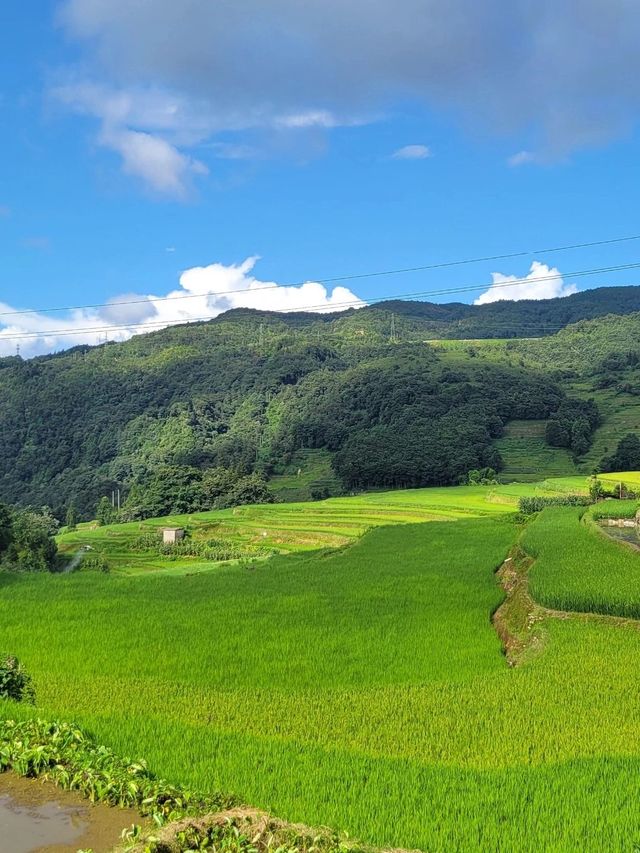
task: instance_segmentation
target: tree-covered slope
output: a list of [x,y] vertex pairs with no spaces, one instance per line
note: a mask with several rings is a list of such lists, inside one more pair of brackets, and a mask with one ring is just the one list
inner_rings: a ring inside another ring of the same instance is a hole
[[[95,348],[83,347],[27,361],[16,358],[0,359],[0,501],[51,506],[61,516],[72,499],[83,517],[93,512],[100,497],[120,488],[125,499],[134,485],[159,495],[201,480],[204,470],[225,468],[242,474],[289,475],[303,452],[317,451],[334,469],[320,479],[346,489],[455,483],[475,468],[502,466],[497,441],[511,420],[552,421],[549,442],[579,457],[588,452],[593,430],[598,427],[598,412],[586,399],[594,393],[616,394],[619,381],[628,395],[640,382],[633,344],[640,331],[640,314],[584,321],[541,339],[424,344],[424,336],[411,337],[402,326],[405,319],[417,322],[433,314],[477,316],[474,306],[403,304],[393,306],[399,340],[388,340],[389,305],[336,315],[288,314],[234,310],[208,323],[176,327]],[[553,311],[599,310],[614,295],[606,290],[579,294],[583,301],[553,300]],[[508,303],[508,311],[528,319],[533,305],[546,312],[544,303]],[[623,288],[629,305],[637,288]],[[602,439],[600,428],[597,447],[612,449]]]

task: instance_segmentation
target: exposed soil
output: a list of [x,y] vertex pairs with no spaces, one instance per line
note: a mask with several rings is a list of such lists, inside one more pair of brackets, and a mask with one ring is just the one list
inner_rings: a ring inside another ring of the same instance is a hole
[[509,666],[516,666],[538,655],[544,647],[546,638],[543,621],[550,612],[535,603],[530,595],[528,587],[528,572],[533,562],[532,558],[525,554],[520,547],[516,546],[498,570],[497,575],[506,594],[505,600],[494,613],[492,621],[502,643],[504,652]]
[[49,783],[44,784],[34,779],[26,779],[10,773],[0,774],[0,849],[9,853],[75,853],[80,848],[90,848],[96,853],[108,853],[120,842],[122,830],[134,824],[143,822],[139,814],[132,810],[114,808],[104,805],[93,805],[72,792],[62,790]]

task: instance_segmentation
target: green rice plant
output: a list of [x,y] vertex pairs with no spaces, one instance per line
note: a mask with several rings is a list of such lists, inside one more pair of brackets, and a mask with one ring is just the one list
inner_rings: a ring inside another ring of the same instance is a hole
[[[342,551],[308,550],[262,562],[227,564],[202,574],[0,576],[0,644],[16,651],[38,683],[38,710],[0,701],[0,718],[28,719],[35,715],[74,720],[119,755],[145,755],[154,773],[172,784],[206,792],[233,791],[247,803],[294,822],[333,826],[374,845],[441,851],[627,851],[640,836],[640,733],[638,669],[640,633],[632,623],[580,619],[544,620],[543,652],[522,668],[508,668],[490,617],[504,596],[493,574],[521,532],[504,514],[516,511],[518,499],[533,487],[514,486],[388,493],[320,503],[314,516],[297,507],[280,507],[279,535],[343,530],[352,542],[364,522],[388,520]],[[548,576],[561,594],[568,577],[580,593],[594,583],[595,571],[582,575],[579,563],[567,570],[578,534],[592,535],[619,555],[622,548],[581,524],[577,508],[544,509],[524,532],[535,548]],[[229,529],[274,533],[256,507],[225,516]],[[463,520],[405,524],[415,513],[432,518],[437,512],[467,515]],[[545,551],[546,521],[566,517],[566,525]],[[625,571],[607,576],[616,589]]]
[[546,509],[526,528],[522,541],[524,548],[536,560],[530,572],[530,589],[535,599],[545,606],[559,610],[589,612],[636,618],[640,618],[640,554],[606,537],[588,517],[584,518],[585,510],[560,507]]
[[639,505],[638,500],[607,500],[594,505],[590,511],[590,515],[594,520],[598,520],[612,518],[624,519],[635,518]]

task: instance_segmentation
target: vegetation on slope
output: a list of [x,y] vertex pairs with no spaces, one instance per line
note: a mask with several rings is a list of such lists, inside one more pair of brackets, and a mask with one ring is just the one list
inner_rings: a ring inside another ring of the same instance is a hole
[[[491,363],[469,357],[452,366],[447,356],[422,343],[366,346],[341,339],[330,345],[287,332],[252,345],[251,325],[243,329],[239,318],[220,322],[163,330],[122,344],[72,350],[67,353],[25,361],[13,358],[0,360],[0,497],[12,503],[50,505],[61,519],[73,500],[81,517],[90,519],[100,498],[121,488],[123,501],[132,490],[134,508],[143,506],[150,492],[150,512],[202,510],[202,493],[188,505],[160,507],[167,493],[189,500],[193,483],[211,469],[228,469],[236,479],[254,473],[272,477],[286,470],[299,451],[312,448],[332,454],[334,469],[346,488],[413,486],[458,483],[470,469],[501,466],[493,441],[513,418],[545,418],[570,409],[563,389],[543,372],[503,361]],[[579,425],[595,423],[587,403],[573,403],[573,419]],[[583,428],[575,449],[581,451],[588,437]]]

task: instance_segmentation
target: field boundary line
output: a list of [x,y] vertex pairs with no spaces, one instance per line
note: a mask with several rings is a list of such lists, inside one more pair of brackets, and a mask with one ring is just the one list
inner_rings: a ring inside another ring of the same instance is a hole
[[598,623],[619,627],[631,627],[640,631],[640,619],[630,617],[580,611],[571,611],[552,609],[539,604],[532,597],[529,587],[529,573],[536,560],[517,543],[497,570],[496,575],[505,594],[505,598],[492,615],[491,621],[501,641],[504,654],[509,667],[518,667],[537,657],[544,651],[548,638],[544,623],[548,619]]

